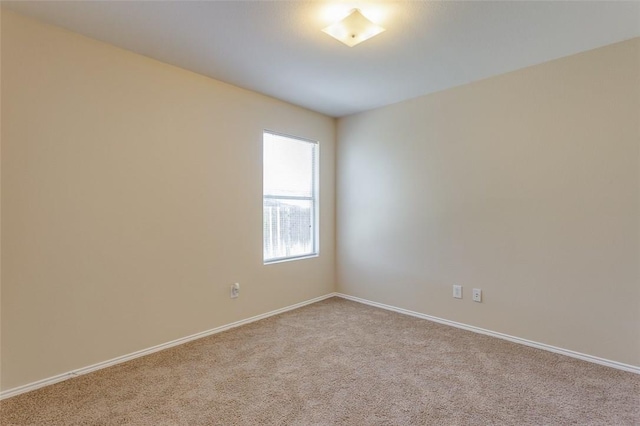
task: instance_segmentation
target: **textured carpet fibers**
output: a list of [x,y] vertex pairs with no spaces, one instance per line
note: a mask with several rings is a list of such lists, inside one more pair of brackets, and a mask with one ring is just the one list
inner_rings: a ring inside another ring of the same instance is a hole
[[482,425],[497,424],[520,425],[640,425],[640,376],[337,298],[333,298],[315,304],[2,401],[0,405],[2,425],[123,425],[251,425],[274,424],[313,425],[339,424],[360,425]]

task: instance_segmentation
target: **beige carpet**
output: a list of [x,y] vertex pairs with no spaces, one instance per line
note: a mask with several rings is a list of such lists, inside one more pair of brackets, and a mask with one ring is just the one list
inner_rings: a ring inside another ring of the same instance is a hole
[[518,425],[640,425],[640,376],[348,301],[334,298],[306,307],[6,400],[0,403],[2,425],[124,425],[250,425],[273,424],[313,425],[339,424],[362,425],[484,425],[495,424]]

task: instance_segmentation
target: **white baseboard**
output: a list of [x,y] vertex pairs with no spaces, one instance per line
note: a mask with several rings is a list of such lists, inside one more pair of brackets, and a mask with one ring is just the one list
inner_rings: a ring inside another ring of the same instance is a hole
[[279,309],[188,336],[148,348],[115,358],[58,375],[14,388],[0,392],[0,400],[8,398],[75,377],[118,364],[205,337],[237,327],[311,304],[336,296],[349,300],[443,324],[544,350],[633,373],[640,374],[640,367],[601,358],[524,339],[497,332],[408,310],[336,292],[305,301]]
[[68,372],[14,388],[0,392],[0,400],[8,398],[75,377],[125,362],[166,349],[218,333],[243,325],[263,319],[292,310],[336,296],[336,293],[329,293],[329,294],[305,301],[279,309],[245,319],[171,341],[115,358]]
[[372,306],[423,319],[493,337],[528,346],[598,364],[633,373],[640,374],[640,366],[635,366],[618,362],[549,345],[493,331],[469,325],[432,316],[388,305],[340,293],[335,293],[336,296],[353,301]]

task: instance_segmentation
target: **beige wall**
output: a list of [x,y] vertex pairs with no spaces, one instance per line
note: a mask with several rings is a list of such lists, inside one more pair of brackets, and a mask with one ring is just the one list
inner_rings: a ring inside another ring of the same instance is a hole
[[[640,215],[639,206],[640,38],[338,120],[337,154],[338,290],[344,293],[640,367]],[[473,303],[470,296],[473,286],[483,289],[484,303]],[[464,299],[452,299],[452,284],[464,285]]]
[[[323,116],[3,11],[1,33],[2,102],[1,389],[5,390],[334,291],[334,120]],[[338,133],[339,290],[345,293],[625,363],[640,365],[640,128],[640,40],[637,39],[339,120]],[[321,256],[315,259],[262,266],[261,237],[261,131],[266,128],[321,141]],[[464,300],[451,299],[452,283],[465,286]],[[229,300],[229,284],[241,282],[241,298]],[[484,290],[483,304],[470,301],[473,286]]]
[[[247,91],[3,11],[2,16],[2,367],[1,389],[5,390],[325,294],[334,290],[334,119]],[[321,141],[320,258],[262,266],[262,130],[266,128]],[[241,282],[241,297],[236,300],[229,299],[229,285]]]

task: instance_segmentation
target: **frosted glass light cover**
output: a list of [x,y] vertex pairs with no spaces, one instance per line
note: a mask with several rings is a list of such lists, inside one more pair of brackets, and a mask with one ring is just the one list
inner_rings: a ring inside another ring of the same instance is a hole
[[350,47],[354,46],[386,30],[375,24],[369,20],[357,9],[353,9],[349,15],[341,20],[321,30]]

